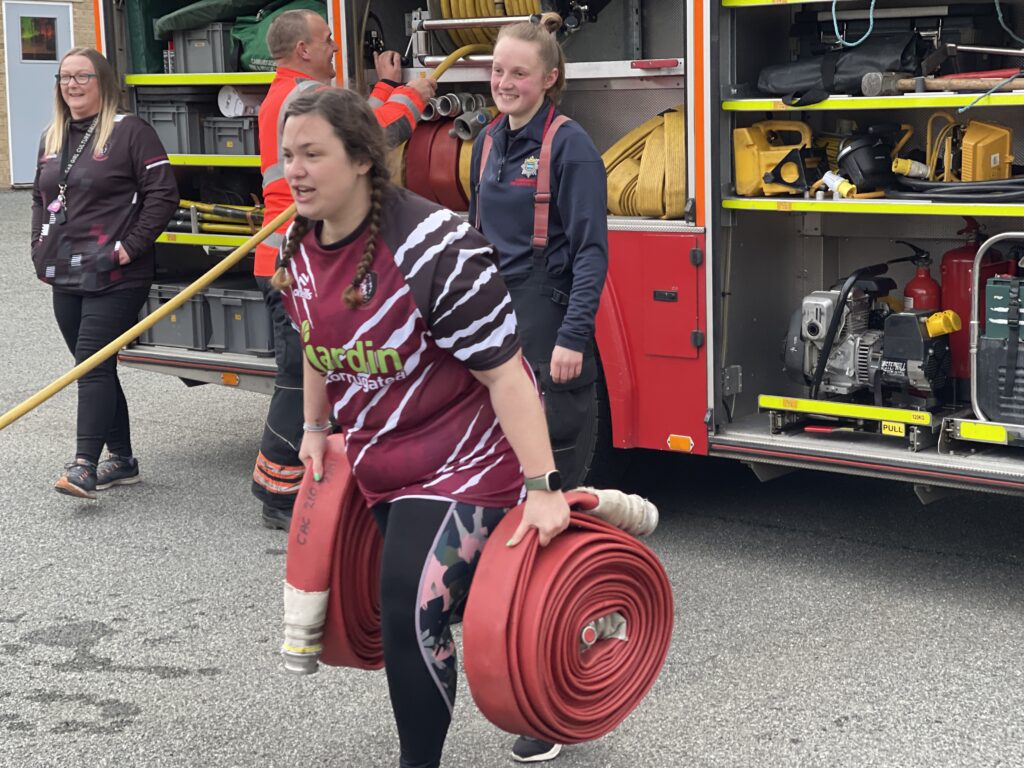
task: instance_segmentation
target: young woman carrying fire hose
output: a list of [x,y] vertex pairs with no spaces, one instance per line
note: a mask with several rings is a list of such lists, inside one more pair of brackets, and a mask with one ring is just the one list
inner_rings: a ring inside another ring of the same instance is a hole
[[274,284],[283,291],[286,308],[300,333],[304,360],[304,436],[299,455],[319,480],[331,417],[342,429],[353,474],[384,534],[381,581],[381,614],[385,664],[400,743],[402,768],[438,767],[454,701],[456,669],[449,623],[463,605],[482,547],[507,509],[523,500],[525,475],[525,518],[507,545],[514,546],[534,527],[544,545],[568,526],[570,511],[561,493],[536,384],[522,358],[515,317],[490,244],[449,211],[388,183],[383,132],[368,105],[353,91],[325,90],[298,98],[286,111],[282,145],[285,174],[299,211],[281,253]]

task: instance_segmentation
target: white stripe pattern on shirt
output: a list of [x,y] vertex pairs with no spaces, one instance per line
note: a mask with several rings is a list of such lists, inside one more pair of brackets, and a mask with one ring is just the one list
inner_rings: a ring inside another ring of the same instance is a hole
[[373,328],[379,324],[394,305],[404,296],[410,292],[409,284],[405,284],[397,291],[385,302],[381,306],[375,314],[368,320],[362,324],[345,346],[347,348],[351,347],[361,338]]
[[472,256],[493,253],[492,247],[483,247],[474,249],[464,249],[460,250],[454,267],[452,271],[449,275],[444,286],[437,297],[432,310],[436,312],[442,303],[448,296],[453,284],[462,271],[465,265]]
[[446,312],[434,321],[435,326],[449,316],[463,304],[470,300],[481,290],[482,286],[491,280],[498,272],[496,265],[491,265],[480,274],[472,287],[462,295],[462,297]]
[[427,236],[438,229],[446,222],[455,216],[449,209],[441,209],[432,213],[425,219],[412,231],[404,243],[395,251],[394,258],[397,265],[402,266],[409,251],[424,242]]
[[482,453],[482,449],[488,446],[488,442],[500,424],[496,417],[490,426],[479,439],[477,443],[467,455],[460,458],[456,456],[450,458],[438,471],[439,475],[432,481],[423,487],[428,487],[443,481],[460,471],[479,462],[480,457],[492,454],[497,446],[501,441],[501,437],[490,444],[490,448]]
[[354,471],[368,450],[384,435],[391,431],[396,427],[407,404],[421,384],[425,381],[434,364],[430,363],[423,371],[417,380],[411,384],[399,405],[391,414],[385,424],[362,449],[352,465]]
[[483,477],[492,469],[502,462],[504,457],[498,456],[492,463],[475,475],[467,480],[461,487],[452,492],[454,496],[456,496],[479,484]]
[[439,347],[446,349],[450,349],[460,339],[474,334],[479,330],[494,321],[511,303],[510,297],[506,295],[502,302],[493,309],[486,317],[478,319],[465,328],[459,330],[451,336],[440,338],[434,338]]
[[415,274],[426,265],[430,263],[437,255],[468,234],[471,228],[468,222],[463,222],[460,226],[450,232],[448,232],[440,242],[427,248],[415,263],[405,276],[407,280],[412,279]]
[[[412,335],[418,315],[414,312],[400,328],[396,329],[383,345],[383,347],[397,348]],[[357,384],[351,384],[346,392],[337,402],[334,413],[336,419],[342,409],[357,392],[362,391],[362,387]],[[414,370],[417,360],[409,359],[403,369],[404,373],[409,374]],[[387,391],[388,387],[384,387],[381,391]]]
[[469,360],[475,353],[491,348],[498,348],[506,338],[516,333],[517,324],[515,314],[510,312],[499,327],[494,330],[487,338],[473,345],[457,350],[452,353],[455,358],[462,362]]

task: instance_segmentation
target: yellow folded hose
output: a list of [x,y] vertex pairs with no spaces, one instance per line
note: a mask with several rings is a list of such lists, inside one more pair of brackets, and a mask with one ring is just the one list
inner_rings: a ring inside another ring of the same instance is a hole
[[686,147],[685,116],[681,110],[671,110],[664,115],[665,153],[665,219],[681,219],[685,216],[686,196]]
[[206,273],[162,306],[65,374],[17,406],[0,416],[0,431],[50,398],[116,353],[124,346],[176,310],[226,272],[243,258],[261,242],[294,216],[296,209],[294,203]]
[[686,197],[685,122],[681,106],[645,122],[625,135],[602,155],[608,177],[608,211],[613,215],[681,218],[685,207]]
[[471,184],[471,159],[473,146],[473,142],[465,141],[461,143],[459,154],[459,183],[467,202],[470,198]]
[[647,136],[640,164],[637,200],[640,215],[661,218],[664,214],[665,182],[665,147],[664,126],[663,122]]

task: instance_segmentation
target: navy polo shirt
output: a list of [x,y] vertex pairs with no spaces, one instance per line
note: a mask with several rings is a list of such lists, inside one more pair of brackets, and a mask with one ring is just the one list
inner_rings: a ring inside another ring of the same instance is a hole
[[[549,212],[549,241],[545,253],[546,268],[553,274],[572,273],[572,286],[566,315],[557,337],[557,344],[582,353],[594,333],[594,321],[607,271],[607,179],[604,164],[589,136],[577,122],[569,121],[557,131],[552,148],[552,168],[539,171],[551,174],[551,202]],[[549,117],[549,105],[545,103],[529,123],[516,131],[510,131],[506,115],[489,127],[493,142],[482,180],[479,169],[484,133],[477,138],[472,152],[469,220],[474,223],[479,205],[482,234],[498,249],[500,273],[507,278],[526,274],[531,270],[534,199],[543,133]]]

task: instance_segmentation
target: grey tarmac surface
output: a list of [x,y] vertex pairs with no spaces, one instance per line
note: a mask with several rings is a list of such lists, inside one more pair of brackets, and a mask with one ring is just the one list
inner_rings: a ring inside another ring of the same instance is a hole
[[[616,732],[597,742],[570,748],[554,763],[565,768],[723,766],[1016,766],[1024,764],[1021,652],[1023,519],[1019,500],[963,494],[922,509],[907,485],[799,472],[762,486],[740,465],[643,453],[628,481],[660,503],[664,522],[649,542],[667,567],[676,597],[675,635],[667,665],[650,695]],[[299,680],[282,673],[278,658],[285,535],[262,528],[247,487],[267,401],[259,396],[212,387],[186,388],[173,378],[123,370],[145,482],[105,492],[99,502],[77,502],[52,492],[51,484],[73,451],[75,391],[62,393],[0,435],[0,767],[27,766],[396,766],[398,748],[382,674],[332,670]],[[32,277],[27,248],[29,196],[0,192],[0,360],[0,410],[20,402],[72,365],[49,309],[49,290]],[[463,680],[444,765],[453,768],[508,766],[510,738],[489,725],[476,710]]]

